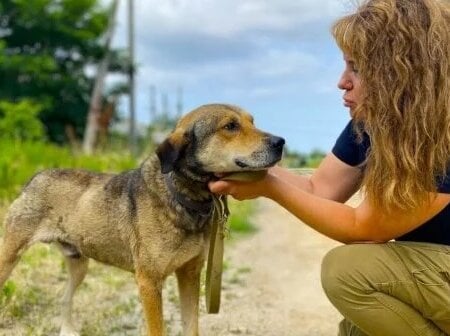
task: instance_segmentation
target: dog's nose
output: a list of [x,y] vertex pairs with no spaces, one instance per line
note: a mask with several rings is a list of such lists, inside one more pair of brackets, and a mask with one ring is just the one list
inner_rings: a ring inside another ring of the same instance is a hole
[[271,136],[269,140],[270,147],[273,148],[279,148],[283,147],[285,143],[285,139],[280,137],[275,136]]

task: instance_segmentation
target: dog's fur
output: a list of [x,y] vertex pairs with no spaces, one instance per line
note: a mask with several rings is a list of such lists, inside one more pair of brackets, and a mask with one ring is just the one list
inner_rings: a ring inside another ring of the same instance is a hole
[[184,335],[198,335],[198,321],[199,279],[209,241],[209,222],[212,212],[212,196],[206,184],[217,174],[245,170],[259,170],[273,165],[281,158],[284,140],[256,129],[251,116],[240,108],[229,105],[213,104],[201,106],[181,119],[172,133],[139,168],[116,175],[97,173],[80,170],[50,169],[37,174],[23,189],[22,193],[12,204],[5,219],[5,233],[0,252],[0,288],[9,276],[21,253],[35,242],[54,243],[58,245],[66,259],[70,276],[63,300],[61,335],[76,335],[71,320],[72,296],[87,272],[89,258],[135,273],[150,336],[164,335],[161,296],[163,280],[174,271],[178,279]]

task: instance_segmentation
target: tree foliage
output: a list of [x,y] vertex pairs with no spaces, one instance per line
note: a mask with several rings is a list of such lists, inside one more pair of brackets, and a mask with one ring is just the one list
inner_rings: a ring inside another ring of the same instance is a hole
[[[61,143],[65,141],[65,128],[70,125],[79,137],[83,135],[93,82],[92,76],[88,76],[88,69],[94,69],[105,53],[102,37],[108,26],[108,9],[100,6],[98,0],[0,0],[0,100],[17,101],[24,98],[30,98],[42,106],[40,117],[46,128],[48,139]],[[126,72],[123,58],[119,64],[113,62],[110,67],[115,71]]]
[[286,148],[283,157],[283,165],[290,168],[317,168],[322,160],[327,154],[318,149],[312,150],[309,154],[300,152]]
[[17,103],[13,103],[5,101],[0,101],[0,138],[19,140],[42,140],[44,137],[44,126],[38,118],[38,115],[43,108],[43,106],[28,100],[23,100]]

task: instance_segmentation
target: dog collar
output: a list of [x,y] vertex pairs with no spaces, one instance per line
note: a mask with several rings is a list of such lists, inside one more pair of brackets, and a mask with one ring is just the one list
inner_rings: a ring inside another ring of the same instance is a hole
[[190,199],[188,196],[178,191],[175,187],[172,180],[168,174],[164,174],[164,178],[167,186],[174,199],[180,204],[187,209],[197,213],[203,216],[210,215],[212,211],[213,205],[213,197],[205,201],[198,201]]

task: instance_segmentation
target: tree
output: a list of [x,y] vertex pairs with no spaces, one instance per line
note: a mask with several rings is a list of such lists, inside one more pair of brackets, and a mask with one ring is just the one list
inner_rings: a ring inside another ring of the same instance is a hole
[[[43,106],[40,118],[46,126],[47,135],[50,140],[61,143],[66,141],[65,129],[72,128],[78,138],[82,138],[94,79],[88,75],[86,70],[95,67],[103,58],[105,50],[102,38],[108,27],[109,10],[100,6],[98,0],[0,0],[0,79],[0,99],[14,102],[23,98],[30,98]],[[125,73],[126,69],[115,61],[117,57],[111,57],[110,69]]]
[[[83,152],[86,154],[92,154],[97,141],[97,137],[100,129],[100,120],[102,116],[102,96],[105,79],[107,73],[110,60],[110,47],[115,25],[115,20],[118,4],[118,0],[113,0],[112,6],[109,18],[109,24],[105,40],[105,53],[104,57],[98,66],[93,91],[91,95],[90,103],[87,118],[86,129],[85,127],[83,142]],[[110,109],[111,112],[114,109]]]

